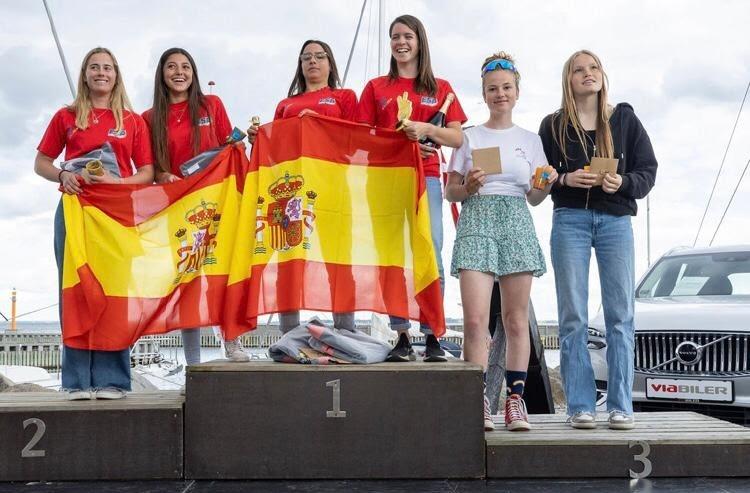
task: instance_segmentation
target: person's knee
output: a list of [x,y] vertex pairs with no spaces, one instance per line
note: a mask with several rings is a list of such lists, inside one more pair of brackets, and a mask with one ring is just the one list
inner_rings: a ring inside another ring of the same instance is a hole
[[468,335],[469,333],[474,334],[488,331],[487,327],[489,322],[487,317],[483,315],[479,314],[468,314],[464,316],[464,332]]
[[503,316],[503,324],[506,334],[510,337],[520,337],[526,334],[528,330],[528,317],[526,313],[521,311],[517,311],[508,313]]
[[483,345],[487,345],[490,340],[490,335],[486,326],[464,326],[464,341],[466,346],[473,347]]

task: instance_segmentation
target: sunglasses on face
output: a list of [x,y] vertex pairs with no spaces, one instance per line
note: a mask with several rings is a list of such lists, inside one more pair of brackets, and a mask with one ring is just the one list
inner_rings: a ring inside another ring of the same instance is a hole
[[482,68],[482,77],[487,73],[493,71],[501,69],[516,72],[516,69],[514,65],[511,61],[504,59],[497,59],[491,61],[486,65]]
[[300,60],[303,62],[307,62],[311,61],[313,58],[313,56],[316,60],[320,61],[324,60],[328,58],[328,54],[325,52],[317,52],[313,53],[304,53],[300,56]]

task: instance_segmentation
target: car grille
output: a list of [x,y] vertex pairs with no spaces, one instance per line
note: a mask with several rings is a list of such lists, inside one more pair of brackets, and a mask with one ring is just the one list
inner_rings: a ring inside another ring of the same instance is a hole
[[[745,333],[693,332],[636,332],[635,337],[635,369],[640,372],[652,374],[699,375],[703,374],[729,376],[750,375],[750,334]],[[699,345],[707,345],[703,350],[701,359],[693,365],[686,365],[674,358],[677,346],[684,341],[691,341]],[[710,343],[725,338],[713,344]],[[665,365],[668,360],[673,360]]]

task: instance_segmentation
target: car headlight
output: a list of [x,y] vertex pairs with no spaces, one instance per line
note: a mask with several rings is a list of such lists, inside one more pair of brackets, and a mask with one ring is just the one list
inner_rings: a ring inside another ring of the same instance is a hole
[[588,339],[588,343],[587,345],[588,349],[594,349],[598,350],[604,348],[606,344],[605,334],[598,330],[590,327],[587,329]]
[[605,334],[598,330],[590,327],[587,330],[588,335],[591,337],[601,338],[605,338]]

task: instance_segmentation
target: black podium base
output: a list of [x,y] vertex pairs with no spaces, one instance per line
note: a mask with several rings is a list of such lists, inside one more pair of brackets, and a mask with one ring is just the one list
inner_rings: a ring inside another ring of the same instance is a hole
[[361,478],[476,478],[484,476],[484,434],[482,428],[482,376],[480,367],[459,361],[441,364],[413,363],[366,365],[309,366],[293,364],[212,362],[190,367],[187,379],[186,419],[186,477],[192,479]]
[[183,474],[183,397],[176,392],[132,393],[123,399],[111,401],[101,400],[67,401],[65,393],[49,392],[32,393],[0,393],[0,481],[100,480],[159,479],[181,478]]

